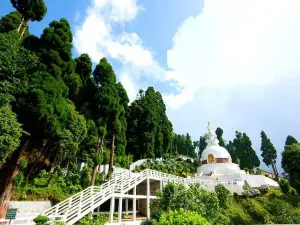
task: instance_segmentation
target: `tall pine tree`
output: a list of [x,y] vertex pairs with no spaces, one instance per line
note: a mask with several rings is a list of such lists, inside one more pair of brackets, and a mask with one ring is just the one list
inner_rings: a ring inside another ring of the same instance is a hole
[[270,166],[271,165],[277,181],[278,179],[278,172],[276,166],[277,152],[275,148],[263,130],[261,133],[261,149],[262,153],[261,155],[263,159],[263,162],[268,166]]
[[256,167],[259,167],[260,163],[259,158],[258,158],[256,153],[252,147],[252,143],[249,137],[244,132],[243,134],[240,132],[236,131],[236,137],[233,141],[233,144],[236,150],[236,154],[238,158],[240,161],[240,165],[241,169],[248,168],[248,169],[252,169]]

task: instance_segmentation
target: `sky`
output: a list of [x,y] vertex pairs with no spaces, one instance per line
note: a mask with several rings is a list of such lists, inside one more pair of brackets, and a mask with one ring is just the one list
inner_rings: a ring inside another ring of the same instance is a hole
[[[214,128],[221,127],[224,132],[224,138],[228,141],[234,138],[236,130],[247,133],[258,155],[260,156],[260,132],[264,130],[275,146],[279,153],[277,164],[280,168],[281,155],[286,137],[290,134],[300,141],[299,127],[300,99],[300,0],[251,0],[185,0],[63,0],[45,0],[48,8],[47,14],[43,21],[30,24],[30,32],[38,36],[52,20],[58,20],[63,17],[69,20],[73,34],[74,57],[88,52],[95,66],[102,57],[106,57],[112,64],[118,79],[123,83],[131,100],[134,100],[139,89],[145,89],[150,86],[161,92],[167,107],[167,113],[176,133],[190,133],[195,141],[206,132],[208,120]],[[13,10],[9,0],[1,0],[0,15],[4,15]],[[262,168],[272,171],[262,163]]]

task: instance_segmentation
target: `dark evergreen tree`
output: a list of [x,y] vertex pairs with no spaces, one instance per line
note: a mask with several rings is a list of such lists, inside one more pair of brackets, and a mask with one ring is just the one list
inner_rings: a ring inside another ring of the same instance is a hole
[[[6,33],[15,30],[17,30],[21,23],[22,19],[22,15],[17,11],[14,11],[0,18],[0,33]],[[24,36],[28,36],[29,34],[28,26],[25,24],[23,24],[21,28],[21,29],[25,29],[25,31]]]
[[[109,168],[110,172],[113,168],[113,166],[116,144],[120,144],[118,150],[123,151],[125,149],[123,136],[119,134],[121,134],[124,129],[125,123],[122,119],[125,115],[125,111],[123,106],[120,102],[120,99],[116,83],[116,77],[112,67],[105,58],[102,58],[99,63],[96,67],[93,73],[93,76],[96,82],[100,87],[98,92],[99,104],[100,109],[102,113],[101,117],[108,133],[110,140],[111,145],[110,150],[111,151],[110,156]],[[116,140],[116,134],[119,139]]]
[[288,135],[286,139],[285,145],[289,145],[296,144],[299,142],[293,137],[294,136]]
[[229,141],[229,142],[226,146],[227,151],[230,153],[232,160],[233,164],[234,163],[240,164],[239,159],[238,159],[234,145],[232,141]]
[[278,174],[276,166],[277,152],[275,148],[263,130],[261,133],[261,149],[262,153],[261,155],[263,159],[263,162],[268,166],[270,166],[271,165],[277,181],[278,179]]
[[248,168],[248,169],[252,169],[256,167],[259,167],[260,163],[259,159],[256,154],[256,153],[252,147],[252,144],[250,138],[244,132],[243,134],[240,132],[236,131],[236,137],[233,141],[233,144],[235,148],[237,157],[240,161],[240,165],[241,169]]
[[92,71],[92,62],[88,54],[82,54],[77,58],[75,59],[76,65],[75,71],[80,77],[83,85],[84,84],[85,84],[88,79],[90,78]]
[[146,92],[140,91],[137,99],[133,102],[129,108],[128,120],[128,124],[127,139],[128,140],[127,151],[133,154],[137,158],[135,159],[147,157],[148,158],[160,157],[166,154],[170,154],[172,151],[172,125],[167,116],[166,115],[166,109],[160,93],[155,91],[153,87],[149,87]]
[[216,130],[216,134],[219,141],[219,145],[223,147],[227,146],[226,145],[224,140],[222,136],[223,135],[223,131],[219,126]]
[[298,191],[299,194],[300,190],[300,144],[294,143],[295,144],[285,146],[285,150],[282,153],[282,167],[287,174],[291,185],[293,187]]
[[206,141],[204,136],[200,136],[199,143],[199,151],[198,154],[200,158],[203,151],[204,151],[207,145]]
[[46,14],[47,12],[47,8],[44,2],[44,0],[11,0],[11,2],[13,6],[22,16],[23,17],[17,31],[20,32],[23,24],[25,21],[26,26],[23,30],[20,37],[21,39],[30,21],[41,21]]

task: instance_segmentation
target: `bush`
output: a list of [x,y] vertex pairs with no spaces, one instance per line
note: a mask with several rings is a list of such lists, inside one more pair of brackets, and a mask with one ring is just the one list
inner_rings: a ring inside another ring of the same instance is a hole
[[220,207],[224,208],[225,209],[226,209],[231,199],[231,193],[225,186],[221,184],[217,184],[215,187],[215,191],[217,195],[219,202]]
[[19,189],[23,183],[24,181],[24,177],[23,172],[19,172],[14,179],[14,187],[15,189]]
[[154,220],[154,225],[200,225],[210,225],[210,223],[204,218],[195,212],[190,211],[186,211],[182,209],[178,210],[180,211],[170,211],[162,214],[159,221]]
[[144,221],[140,224],[143,225],[153,225],[154,224],[153,220],[150,220],[148,219]]
[[216,192],[211,192],[201,187],[197,184],[191,185],[188,189],[183,185],[179,185],[171,183],[168,183],[163,190],[163,191],[158,194],[158,202],[156,212],[160,212],[172,210],[176,210],[180,208],[187,210],[193,211],[206,218],[213,223],[216,220],[220,211],[218,198]]
[[286,195],[289,194],[291,188],[290,184],[288,180],[281,178],[283,179],[280,179],[279,183],[281,191],[282,191],[282,193]]
[[78,225],[104,225],[108,219],[108,215],[98,215],[98,216],[94,218],[92,214],[90,214],[86,216],[81,219],[78,223]]
[[42,225],[50,220],[47,216],[44,216],[40,215],[33,219],[33,220],[36,224],[41,225]]

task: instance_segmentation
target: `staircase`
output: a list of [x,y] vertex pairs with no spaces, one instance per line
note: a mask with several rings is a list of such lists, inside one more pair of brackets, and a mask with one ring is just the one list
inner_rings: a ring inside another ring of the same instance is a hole
[[239,190],[235,191],[231,189],[233,188],[227,181],[226,183],[214,181],[205,181],[198,179],[189,179],[180,177],[173,175],[167,174],[152,170],[147,169],[139,173],[129,173],[115,174],[112,179],[100,186],[92,186],[76,194],[52,207],[41,214],[47,216],[52,220],[59,220],[64,221],[68,224],[73,224],[91,212],[102,204],[108,200],[115,194],[124,194],[148,178],[151,179],[159,180],[163,182],[168,182],[181,183],[187,185],[198,183],[202,186],[206,185],[204,186],[209,190],[214,188],[217,183],[222,183],[234,192],[239,192]]

